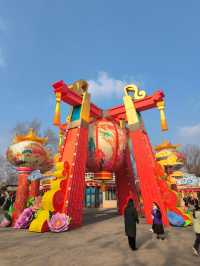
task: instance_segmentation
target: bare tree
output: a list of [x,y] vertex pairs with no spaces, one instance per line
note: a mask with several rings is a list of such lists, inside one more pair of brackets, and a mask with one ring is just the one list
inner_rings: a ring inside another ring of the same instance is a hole
[[55,132],[50,128],[47,128],[44,132],[44,136],[47,137],[48,137],[47,147],[50,148],[50,151],[51,149],[53,153],[56,153],[58,144],[58,137],[57,137]]
[[14,166],[11,165],[4,156],[0,155],[0,182],[5,182],[9,184],[17,184],[17,173]]
[[5,156],[4,158],[1,154],[0,157],[0,180],[3,181],[7,180],[8,176],[7,177],[6,165],[6,161]]
[[25,122],[18,122],[14,128],[13,128],[12,132],[14,135],[19,134],[17,135],[22,135],[27,133],[27,126]]
[[41,122],[37,119],[33,119],[32,121],[28,122],[18,122],[14,128],[13,128],[12,132],[13,134],[17,134],[21,135],[22,133],[22,135],[27,133],[30,128],[34,128],[32,129],[39,135],[40,135],[41,127]]
[[47,147],[54,153],[57,151],[58,139],[58,138],[56,135],[56,134],[50,127],[44,130],[44,132],[42,132],[41,127],[41,121],[40,121],[37,119],[33,119],[32,121],[28,122],[21,122],[17,123],[13,130],[12,129],[13,134],[19,134],[19,135],[23,134],[27,134],[30,128],[34,128],[32,129],[38,134],[36,135],[48,137]]
[[183,148],[183,153],[185,157],[185,167],[188,173],[195,174],[193,175],[200,176],[200,147],[196,145],[188,145]]
[[41,121],[37,120],[39,119],[35,119],[31,121],[27,124],[28,128],[29,131],[29,128],[31,128],[39,135],[41,135]]

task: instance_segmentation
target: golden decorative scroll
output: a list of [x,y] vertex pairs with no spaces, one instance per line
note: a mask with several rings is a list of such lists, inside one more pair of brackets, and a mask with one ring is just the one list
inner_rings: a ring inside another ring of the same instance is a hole
[[[126,96],[132,96],[130,97],[134,100],[138,100],[142,99],[146,96],[146,92],[144,90],[140,90],[135,84],[131,84],[129,85],[128,85],[124,87],[124,91]],[[131,93],[132,95],[129,94]]]

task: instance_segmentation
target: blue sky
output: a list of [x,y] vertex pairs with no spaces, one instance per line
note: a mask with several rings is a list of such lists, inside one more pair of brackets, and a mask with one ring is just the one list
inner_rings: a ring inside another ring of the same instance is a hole
[[150,94],[156,90],[162,88],[166,95],[166,110],[170,132],[164,134],[160,131],[158,110],[153,110],[143,113],[145,124],[153,144],[157,144],[168,137],[172,142],[187,143],[199,143],[200,131],[200,79],[199,75],[200,19],[199,13],[200,4],[198,0],[188,1],[170,0],[166,1],[128,0],[123,1],[105,0],[66,1],[37,0],[33,1],[21,0],[6,1],[0,0],[0,90],[1,94],[0,115],[0,152],[4,151],[10,140],[10,132],[17,122],[31,120],[35,118],[40,119],[44,127],[52,126],[52,121],[54,109],[54,97],[51,85],[54,81],[62,79],[67,83],[80,79],[89,80],[93,101],[105,108],[122,102],[123,85],[134,81]]

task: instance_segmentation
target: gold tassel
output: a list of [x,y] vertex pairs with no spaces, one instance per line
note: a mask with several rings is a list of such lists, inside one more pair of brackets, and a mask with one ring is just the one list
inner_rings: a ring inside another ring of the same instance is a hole
[[161,101],[157,103],[157,107],[160,111],[160,115],[161,127],[162,131],[167,131],[168,129],[166,118],[164,108],[165,110],[165,105],[164,101]]
[[56,94],[56,104],[54,118],[53,124],[56,125],[60,125],[60,108],[61,94],[62,93],[58,92]]

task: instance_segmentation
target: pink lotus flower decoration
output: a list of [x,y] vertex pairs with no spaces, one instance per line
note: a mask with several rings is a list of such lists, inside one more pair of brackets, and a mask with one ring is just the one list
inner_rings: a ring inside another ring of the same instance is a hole
[[71,219],[70,217],[63,213],[59,213],[59,212],[57,213],[53,215],[52,215],[51,219],[48,223],[48,224],[50,231],[55,232],[60,232],[67,231],[69,228],[69,226]]
[[15,223],[14,228],[17,229],[27,229],[29,226],[34,216],[34,212],[33,212],[32,208],[29,207],[29,208],[24,209],[24,210],[18,218]]

